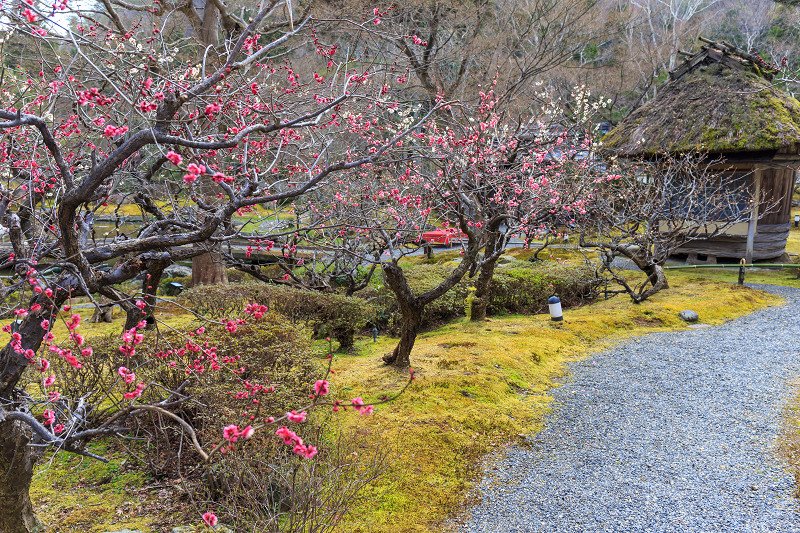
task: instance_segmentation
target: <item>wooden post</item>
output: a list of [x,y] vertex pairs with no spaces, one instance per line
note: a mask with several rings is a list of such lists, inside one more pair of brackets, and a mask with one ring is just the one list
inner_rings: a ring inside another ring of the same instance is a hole
[[755,171],[753,190],[753,197],[749,223],[746,247],[746,253],[745,262],[752,265],[753,259],[754,239],[757,228],[757,224],[760,204],[762,173],[762,167],[758,166]]

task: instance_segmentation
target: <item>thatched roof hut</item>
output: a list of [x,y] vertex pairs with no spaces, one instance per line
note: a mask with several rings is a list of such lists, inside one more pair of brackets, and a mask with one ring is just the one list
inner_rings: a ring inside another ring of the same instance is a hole
[[[705,44],[698,53],[681,52],[687,59],[670,73],[669,79],[657,92],[657,96],[634,110],[603,138],[604,146],[624,157],[654,157],[659,154],[695,152],[722,158],[725,164],[719,167],[734,180],[748,179],[754,195],[766,197],[759,213],[754,212],[750,223],[733,229],[726,235],[713,241],[694,241],[680,251],[689,255],[708,255],[712,261],[717,257],[762,259],[783,255],[790,226],[791,195],[795,179],[795,170],[800,164],[800,102],[777,86],[772,79],[777,70],[757,57],[726,43],[720,43],[700,38]],[[764,205],[777,203],[777,207],[765,212]]]

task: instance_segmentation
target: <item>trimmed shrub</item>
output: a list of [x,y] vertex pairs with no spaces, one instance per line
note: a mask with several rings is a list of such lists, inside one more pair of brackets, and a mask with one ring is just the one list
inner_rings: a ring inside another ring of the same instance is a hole
[[[122,365],[136,373],[136,382],[158,384],[146,389],[141,400],[145,403],[155,404],[168,398],[175,391],[188,398],[175,412],[194,427],[201,442],[214,444],[220,440],[222,426],[233,423],[244,426],[307,404],[314,382],[322,376],[322,366],[314,356],[309,335],[278,313],[269,313],[260,321],[242,325],[232,334],[219,324],[205,324],[205,332],[198,335],[199,321],[189,329],[147,331],[132,357],[121,354],[119,335],[87,339],[87,344],[93,348],[92,363],[77,371],[60,357],[51,357],[51,368],[65,397],[72,401],[85,396],[108,407],[112,412],[128,403],[121,395],[136,385],[125,386],[116,371]],[[132,446],[131,453],[141,453],[140,460],[154,476],[177,473],[181,467],[194,467],[199,461],[187,441],[182,441],[182,429],[169,419],[155,413],[129,421],[134,435],[144,443],[146,451]],[[243,397],[236,396],[245,390],[242,380],[274,387],[274,391]],[[280,446],[274,446],[272,432],[263,431],[264,445],[285,452]],[[224,368],[217,371],[210,369],[215,362]],[[209,349],[217,355],[213,358],[203,351]]]
[[[545,312],[547,308],[547,299],[554,294],[559,296],[565,309],[580,305],[593,298],[600,283],[593,269],[586,265],[551,262],[536,262],[518,261],[497,267],[490,292],[487,312],[493,315],[512,314],[535,314]],[[430,328],[443,321],[465,315],[465,301],[474,285],[474,279],[465,278],[444,295],[427,306],[423,314],[423,328]],[[421,264],[404,268],[406,276],[413,290],[418,294],[436,286],[451,272],[452,266]],[[399,324],[395,324],[395,319],[399,317],[399,309],[388,288],[384,287],[379,292],[379,300],[386,306],[384,312],[389,318],[389,329],[394,332]]]
[[312,328],[317,336],[334,336],[343,350],[352,347],[354,334],[374,322],[380,311],[379,307],[362,298],[350,297],[335,293],[325,293],[251,281],[237,284],[202,286],[188,291],[181,296],[189,301],[193,309],[199,313],[214,317],[226,317],[241,313],[250,301],[266,305],[272,310],[284,315],[295,323],[300,323]]
[[552,262],[515,262],[496,270],[490,292],[489,305],[487,311],[491,314],[539,314],[547,311],[547,299],[553,295],[557,295],[561,301],[562,307],[567,308],[581,305],[594,298],[601,282],[592,268],[586,265]]

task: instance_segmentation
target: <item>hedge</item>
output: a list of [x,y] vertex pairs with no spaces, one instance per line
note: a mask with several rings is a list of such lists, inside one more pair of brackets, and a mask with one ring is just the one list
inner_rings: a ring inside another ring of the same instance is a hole
[[268,306],[272,310],[282,314],[295,323],[301,323],[312,328],[317,336],[331,335],[336,338],[342,348],[348,348],[352,346],[354,334],[375,321],[380,311],[379,307],[362,298],[350,297],[335,293],[326,293],[263,283],[255,281],[250,281],[236,284],[203,286],[187,291],[181,296],[190,302],[193,309],[200,314],[217,318],[233,316],[242,312],[248,303],[253,302]]
[[[587,265],[564,263],[515,261],[506,265],[499,265],[495,271],[487,311],[491,315],[544,313],[547,309],[547,301],[550,296],[558,295],[564,308],[580,305],[593,298],[600,283],[593,269]],[[476,280],[465,277],[462,281],[444,295],[427,306],[423,314],[423,328],[430,328],[443,321],[465,315],[465,301]],[[413,290],[418,294],[432,288],[445,279],[452,270],[452,266],[420,264],[403,269]],[[384,314],[390,317],[389,328],[394,332],[398,327],[399,309],[388,288],[383,286],[375,296],[378,301],[384,302]]]

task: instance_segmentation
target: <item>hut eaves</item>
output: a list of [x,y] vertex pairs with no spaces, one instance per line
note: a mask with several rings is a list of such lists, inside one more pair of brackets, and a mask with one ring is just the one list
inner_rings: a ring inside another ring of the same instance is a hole
[[775,85],[772,81],[774,70],[758,58],[728,44],[704,40],[705,44],[699,52],[692,54],[670,74],[670,78],[657,92],[657,96],[634,110],[603,138],[603,145],[623,156],[653,156],[658,154],[692,152],[722,154],[735,152],[788,151],[795,153],[800,145],[800,102]]

